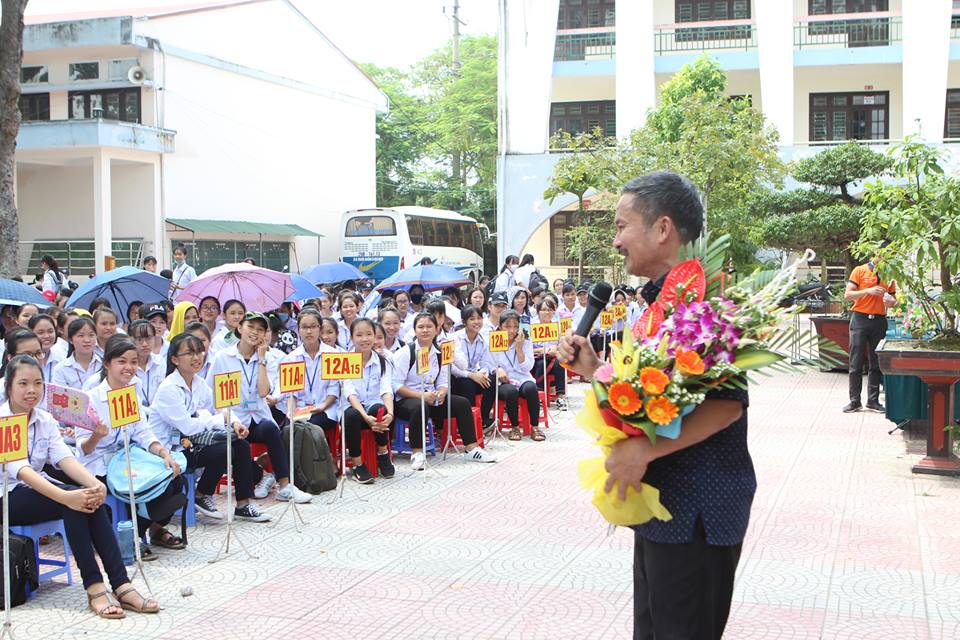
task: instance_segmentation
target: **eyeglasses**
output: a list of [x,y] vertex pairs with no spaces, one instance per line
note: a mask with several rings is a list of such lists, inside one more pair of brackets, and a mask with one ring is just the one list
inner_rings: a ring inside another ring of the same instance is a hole
[[211,305],[204,305],[200,307],[201,312],[202,311],[210,311],[219,313],[220,310],[219,307],[215,307]]
[[26,351],[18,353],[18,355],[27,355],[32,357],[35,359],[43,359],[44,355],[43,350],[31,352]]
[[200,352],[196,351],[189,351],[187,352],[183,352],[176,354],[176,357],[201,357],[206,353],[201,351]]

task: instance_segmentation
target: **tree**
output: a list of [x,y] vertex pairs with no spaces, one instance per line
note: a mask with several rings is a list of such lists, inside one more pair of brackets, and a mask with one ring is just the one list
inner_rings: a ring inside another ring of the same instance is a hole
[[28,0],[2,0],[2,15],[0,19],[0,277],[9,278],[19,276],[19,237],[18,216],[15,200],[15,148],[21,119],[19,109],[20,87],[20,70],[23,53],[24,12]]
[[861,202],[851,192],[851,184],[885,173],[891,166],[891,159],[854,141],[828,149],[796,163],[791,175],[799,182],[811,187],[787,192],[763,191],[752,198],[748,206],[752,220],[751,239],[758,244],[793,251],[802,251],[809,247],[815,250],[821,258],[822,280],[827,281],[826,260],[832,258],[843,258],[848,276],[852,270],[854,261],[849,246],[858,239],[864,210]]

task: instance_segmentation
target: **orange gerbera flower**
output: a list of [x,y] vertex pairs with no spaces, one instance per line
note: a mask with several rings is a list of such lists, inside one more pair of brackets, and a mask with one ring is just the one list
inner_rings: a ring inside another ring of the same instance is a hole
[[657,395],[662,394],[669,383],[671,379],[664,372],[658,369],[650,367],[646,367],[640,370],[640,383],[645,393],[649,395]]
[[676,366],[680,373],[686,376],[703,374],[705,370],[705,366],[699,355],[694,351],[678,349],[675,355]]
[[648,418],[656,424],[663,425],[668,424],[678,417],[679,412],[676,406],[665,397],[661,396],[648,400],[646,404],[646,413]]
[[615,411],[621,415],[628,416],[637,412],[644,405],[631,384],[626,382],[616,382],[609,387],[608,398],[611,406]]

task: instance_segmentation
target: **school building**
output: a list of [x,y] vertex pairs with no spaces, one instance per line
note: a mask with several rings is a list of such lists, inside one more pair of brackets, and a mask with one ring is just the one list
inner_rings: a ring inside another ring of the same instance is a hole
[[171,244],[182,241],[192,249],[190,259],[200,270],[231,258],[253,257],[259,264],[292,269],[339,258],[338,228],[342,211],[375,205],[375,117],[389,105],[379,88],[291,3],[285,0],[241,0],[193,3],[166,9],[143,9],[26,16],[20,104],[23,123],[17,141],[17,187],[23,273],[35,273],[41,254],[51,253],[77,276],[103,270],[106,256],[114,256],[118,265],[137,264],[142,255],[157,255],[163,268],[171,263]]
[[718,60],[728,77],[727,94],[748,97],[780,132],[782,156],[788,160],[810,156],[828,145],[851,139],[868,141],[880,150],[912,133],[952,151],[960,140],[960,0],[540,0],[533,4],[522,0],[501,0],[500,82],[505,89],[500,102],[500,155],[498,167],[498,251],[501,261],[508,254],[532,253],[548,278],[576,274],[575,262],[565,251],[566,229],[576,224],[576,198],[567,194],[548,204],[543,196],[559,154],[548,148],[550,135],[562,129],[572,133],[599,128],[619,138],[643,125],[647,110],[656,106],[661,87],[683,66],[706,53]]

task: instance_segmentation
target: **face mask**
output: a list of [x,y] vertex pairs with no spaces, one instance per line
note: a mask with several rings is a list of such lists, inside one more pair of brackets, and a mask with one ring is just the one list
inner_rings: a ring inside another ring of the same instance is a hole
[[289,314],[281,312],[277,314],[279,319],[283,322],[286,323],[290,318]]
[[178,265],[182,265],[185,261],[185,259],[183,258],[175,258],[175,263]]
[[421,304],[423,298],[423,294],[418,293],[414,293],[410,295],[410,299],[412,303],[417,305]]

